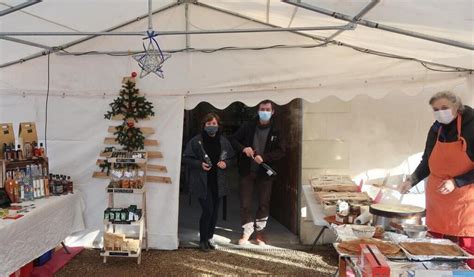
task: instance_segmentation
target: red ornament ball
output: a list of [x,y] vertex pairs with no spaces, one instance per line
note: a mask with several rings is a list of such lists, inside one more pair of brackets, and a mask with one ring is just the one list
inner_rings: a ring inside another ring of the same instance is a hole
[[132,72],[131,74],[131,78],[132,76],[133,78],[137,76],[137,73],[136,72]]
[[129,128],[133,128],[134,126],[134,122],[133,121],[129,121],[128,120],[127,125]]

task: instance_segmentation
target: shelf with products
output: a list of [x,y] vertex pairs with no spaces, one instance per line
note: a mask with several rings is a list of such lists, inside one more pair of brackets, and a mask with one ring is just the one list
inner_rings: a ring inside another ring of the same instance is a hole
[[[108,196],[108,207],[104,212],[104,217],[103,221],[105,226],[104,241],[104,246],[101,254],[104,258],[104,263],[106,263],[107,257],[121,256],[122,257],[137,257],[140,264],[141,256],[141,248],[148,250],[147,223],[146,208],[146,190],[144,186],[146,181],[147,161],[147,152],[141,151],[126,152],[124,151],[113,151],[108,155],[107,160],[111,165],[109,176],[110,182],[106,189]],[[134,194],[141,194],[141,203],[135,205],[131,205],[127,208],[115,207],[115,194],[131,195]],[[124,226],[138,226],[140,234],[137,241],[125,239],[125,234],[117,233],[116,225]],[[133,252],[129,249],[135,247],[139,249]]]

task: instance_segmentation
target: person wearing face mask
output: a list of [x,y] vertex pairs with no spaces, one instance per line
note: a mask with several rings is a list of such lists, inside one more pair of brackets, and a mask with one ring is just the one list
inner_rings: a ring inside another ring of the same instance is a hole
[[[277,127],[273,123],[272,118],[275,112],[274,107],[274,103],[269,100],[264,100],[258,104],[258,115],[256,119],[252,121],[244,123],[232,137],[231,141],[234,148],[237,153],[241,153],[241,157],[239,161],[239,173],[241,178],[239,187],[241,207],[240,211],[243,233],[237,244],[242,245],[247,243],[252,235],[256,230],[256,241],[258,245],[266,245],[266,239],[264,233],[269,215],[269,211],[271,192],[274,176],[269,176],[268,173],[262,165],[264,163],[274,168],[274,162],[280,159],[284,156],[285,148],[285,141]],[[251,213],[253,190],[256,189],[258,194],[258,209],[255,216]]]
[[[436,237],[446,237],[457,241],[468,252],[474,255],[474,110],[470,107],[462,104],[461,99],[452,92],[439,92],[432,97],[429,102],[433,109],[435,121],[429,130],[422,161],[408,180],[402,183],[399,188],[401,193],[406,193],[414,186],[428,176],[428,180],[425,191],[426,195],[426,223],[431,233]],[[474,269],[474,259],[467,262]]]
[[226,170],[232,165],[234,156],[234,151],[228,139],[223,136],[219,131],[220,123],[220,119],[218,115],[214,113],[209,113],[203,118],[202,125],[202,132],[194,137],[187,144],[183,156],[183,162],[187,167],[187,177],[191,194],[197,196],[202,209],[202,213],[199,221],[200,239],[199,247],[201,251],[207,251],[215,249],[215,242],[212,240],[217,222],[218,210],[221,197],[226,195],[227,190],[226,177]]

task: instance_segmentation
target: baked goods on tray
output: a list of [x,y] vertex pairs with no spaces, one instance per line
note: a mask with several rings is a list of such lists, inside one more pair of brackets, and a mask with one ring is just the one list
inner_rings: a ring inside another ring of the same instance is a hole
[[457,245],[451,244],[439,244],[427,242],[403,242],[399,244],[408,252],[413,255],[420,256],[466,256]]
[[375,245],[379,249],[382,254],[392,256],[390,255],[395,255],[399,253],[401,249],[396,245],[392,243],[379,240],[375,239],[360,239],[356,240],[344,241],[339,243],[337,247],[340,252],[346,253],[350,255],[359,255],[361,250],[360,244],[366,244]]

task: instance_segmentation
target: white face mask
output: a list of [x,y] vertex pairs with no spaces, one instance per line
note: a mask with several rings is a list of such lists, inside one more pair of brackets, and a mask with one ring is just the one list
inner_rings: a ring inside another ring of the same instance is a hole
[[455,117],[454,117],[451,109],[446,109],[448,110],[443,110],[435,111],[434,114],[435,119],[440,123],[444,124],[448,124],[452,122],[453,121]]

